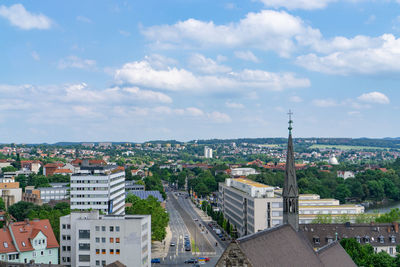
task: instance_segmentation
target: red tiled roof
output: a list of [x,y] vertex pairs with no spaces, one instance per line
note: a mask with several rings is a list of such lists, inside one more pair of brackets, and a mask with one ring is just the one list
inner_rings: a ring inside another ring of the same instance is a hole
[[[39,232],[42,232],[47,238],[47,248],[58,248],[59,246],[49,221],[47,218],[43,220],[24,222],[20,222],[12,223],[11,226],[18,248],[22,251],[32,251],[33,249],[32,245],[30,240],[36,237]],[[22,242],[24,242],[25,246],[22,245]]]
[[62,173],[74,173],[69,169],[58,169],[54,171],[53,174]]
[[48,168],[57,168],[62,167],[65,165],[61,163],[49,163],[47,164],[43,167]]
[[[8,229],[4,230],[4,228],[3,228],[1,229],[0,230],[0,253],[5,253],[16,252],[16,249],[12,241],[12,238]],[[7,247],[4,246],[4,243],[7,243]]]
[[[107,165],[107,164],[104,160],[100,160],[93,159],[89,160],[89,164],[94,165]],[[78,165],[82,163],[82,160],[80,159],[76,159],[72,161],[71,164],[76,165]]]

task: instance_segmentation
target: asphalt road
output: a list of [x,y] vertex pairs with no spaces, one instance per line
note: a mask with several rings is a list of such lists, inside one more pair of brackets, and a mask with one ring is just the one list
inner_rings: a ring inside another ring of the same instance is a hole
[[[223,251],[223,247],[219,246],[215,247],[216,240],[210,233],[206,234],[204,230],[203,234],[199,228],[199,224],[206,225],[194,210],[193,206],[188,202],[191,200],[185,198],[172,196],[172,193],[168,193],[168,197],[166,207],[170,215],[170,227],[172,234],[171,242],[175,243],[175,246],[170,246],[167,257],[161,259],[161,264],[153,264],[153,266],[163,265],[174,266],[185,266],[184,261],[188,259],[195,258],[202,256],[209,257],[210,261],[201,266],[214,266],[219,257]],[[184,235],[189,235],[192,240],[195,240],[200,251],[200,255],[193,255],[191,251],[185,251],[184,246]],[[193,221],[196,217],[199,221]],[[192,266],[188,264],[187,266]]]

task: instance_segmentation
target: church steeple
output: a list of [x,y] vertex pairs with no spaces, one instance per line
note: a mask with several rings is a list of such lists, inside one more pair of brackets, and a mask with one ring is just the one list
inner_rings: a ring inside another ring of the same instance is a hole
[[290,224],[297,232],[299,228],[299,196],[297,182],[296,178],[295,165],[293,144],[292,137],[292,124],[293,122],[291,117],[293,114],[289,109],[289,128],[288,126],[289,133],[287,151],[285,173],[285,177],[283,191],[283,224]]

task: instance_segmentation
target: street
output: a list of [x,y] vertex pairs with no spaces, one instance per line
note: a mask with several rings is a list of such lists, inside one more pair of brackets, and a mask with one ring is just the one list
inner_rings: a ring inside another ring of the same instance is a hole
[[[220,243],[218,239],[212,235],[211,231],[206,227],[205,216],[199,216],[189,198],[187,199],[183,197],[174,195],[175,193],[168,192],[166,208],[170,215],[170,228],[172,233],[172,237],[170,242],[175,244],[175,246],[170,246],[170,243],[165,245],[170,247],[169,248],[167,256],[161,259],[161,264],[152,264],[154,265],[183,266],[185,261],[192,258],[205,257],[210,258],[210,261],[204,264],[204,266],[214,266],[216,262],[222,253],[225,247],[225,243]],[[184,242],[184,236],[189,234],[192,245],[192,251],[185,251]],[[199,252],[196,253],[193,244],[195,244]],[[215,246],[215,242],[219,242],[217,246]],[[203,227],[207,230],[202,231]]]

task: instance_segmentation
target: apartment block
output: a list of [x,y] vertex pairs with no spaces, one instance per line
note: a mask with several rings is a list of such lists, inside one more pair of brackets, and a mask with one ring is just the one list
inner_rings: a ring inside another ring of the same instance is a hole
[[99,215],[99,211],[95,210],[90,212],[73,212],[69,215],[64,216],[60,218],[60,252],[61,264],[69,266],[91,266],[89,267],[103,266],[118,261],[127,266],[151,266],[151,215]]
[[[255,182],[251,180],[242,178],[226,179],[225,183],[220,183],[219,188],[218,205],[227,220],[236,227],[239,236],[251,234],[283,223],[283,206],[282,189]],[[347,215],[350,222],[354,222],[354,215],[364,213],[364,207],[360,205],[340,205],[339,200],[333,199],[320,199],[320,196],[316,194],[300,194],[299,199],[299,224],[309,224],[320,215],[326,215],[331,216],[333,220],[342,215]]]
[[99,210],[107,214],[124,214],[125,210],[125,172],[116,166],[107,165],[89,166],[83,164],[78,172],[71,176],[70,190],[71,208],[83,211],[91,209]]

